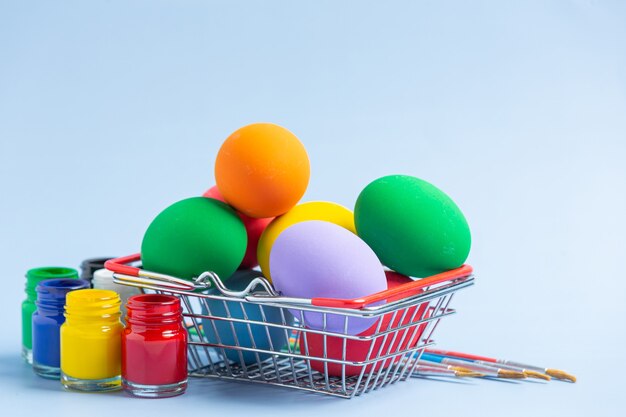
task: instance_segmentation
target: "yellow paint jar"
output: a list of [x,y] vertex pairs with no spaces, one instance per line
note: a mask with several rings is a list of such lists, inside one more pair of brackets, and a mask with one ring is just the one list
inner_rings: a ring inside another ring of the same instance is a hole
[[123,329],[120,319],[120,296],[115,292],[110,290],[90,289],[71,291],[66,298],[65,313],[66,320],[60,329],[61,355],[60,363],[61,371],[61,381],[64,387],[68,389],[81,391],[109,391],[121,389],[121,333]]

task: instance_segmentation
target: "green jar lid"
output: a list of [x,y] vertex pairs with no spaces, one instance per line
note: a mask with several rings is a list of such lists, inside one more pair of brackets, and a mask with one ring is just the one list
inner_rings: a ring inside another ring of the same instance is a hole
[[79,275],[76,269],[65,267],[41,267],[28,270],[26,274],[26,291],[34,291],[38,283],[44,280],[51,279],[58,279],[62,278],[71,279],[78,279]]

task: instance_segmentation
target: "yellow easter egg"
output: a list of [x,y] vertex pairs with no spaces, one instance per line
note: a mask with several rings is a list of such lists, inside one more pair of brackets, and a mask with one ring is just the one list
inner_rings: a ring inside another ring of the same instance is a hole
[[264,276],[271,280],[269,265],[269,259],[271,250],[274,242],[283,231],[294,224],[306,221],[316,220],[329,222],[340,226],[356,234],[353,212],[341,205],[330,202],[319,201],[317,202],[308,202],[297,205],[287,212],[273,220],[267,227],[261,236],[257,249],[257,258]]

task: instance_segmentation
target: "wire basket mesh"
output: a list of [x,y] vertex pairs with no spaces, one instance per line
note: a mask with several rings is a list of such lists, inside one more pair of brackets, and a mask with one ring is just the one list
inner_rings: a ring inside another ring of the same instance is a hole
[[[188,354],[188,375],[275,385],[349,398],[416,376],[419,358],[424,349],[433,343],[433,333],[442,318],[455,313],[450,304],[455,292],[473,284],[472,268],[467,266],[356,300],[298,299],[278,295],[269,282],[259,274],[247,287],[239,291],[229,290],[215,274],[207,272],[193,282],[142,270],[128,264],[140,260],[137,254],[111,261],[106,266],[115,272],[115,282],[139,287],[145,292],[174,295],[180,298],[186,327],[189,333]],[[356,334],[351,330],[356,323],[367,329]]]

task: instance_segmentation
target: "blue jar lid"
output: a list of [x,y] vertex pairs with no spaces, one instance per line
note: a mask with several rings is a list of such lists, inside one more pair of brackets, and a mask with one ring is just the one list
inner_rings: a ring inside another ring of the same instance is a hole
[[36,286],[37,298],[37,305],[38,309],[59,309],[62,311],[67,293],[71,291],[90,288],[90,285],[88,281],[80,279],[51,279],[42,281]]

